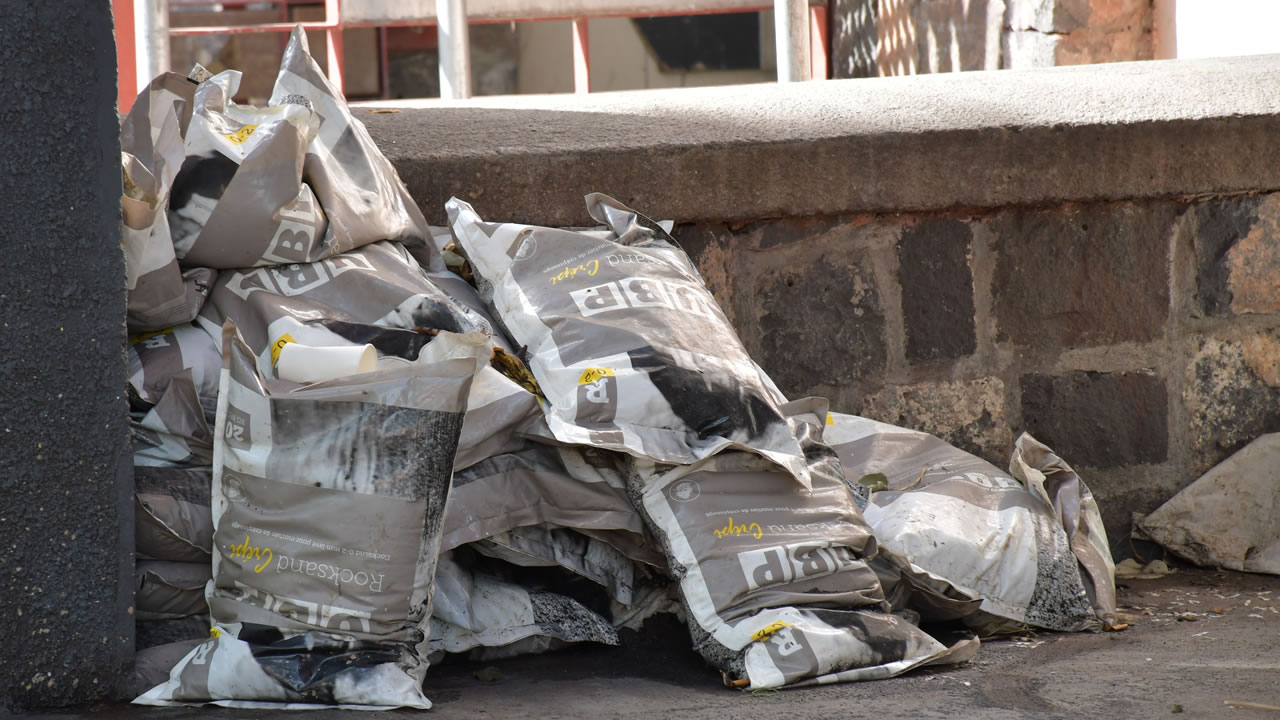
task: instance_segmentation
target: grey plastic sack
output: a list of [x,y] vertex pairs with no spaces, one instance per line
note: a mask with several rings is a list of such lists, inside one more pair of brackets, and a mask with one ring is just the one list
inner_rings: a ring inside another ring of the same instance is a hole
[[139,557],[180,562],[211,562],[213,528],[210,502],[211,470],[136,467],[134,472],[135,482],[135,546]]
[[212,497],[215,528],[213,575],[208,594],[215,635],[184,660],[167,681],[134,701],[143,704],[202,703],[237,705],[271,703],[277,706],[430,707],[422,691],[432,587],[454,454],[472,378],[487,358],[490,346],[484,335],[440,333],[410,365],[301,386],[263,377],[254,354],[227,323],[223,338],[224,355]]
[[779,399],[772,393],[687,256],[663,228],[604,195],[587,195],[588,210],[608,231],[572,231],[481,220],[469,204],[453,198],[446,205],[455,235],[480,278],[491,287],[493,305],[515,344],[528,348],[530,366],[548,402],[545,412],[550,428],[560,442],[605,448],[664,463],[689,464],[729,447],[750,448],[789,470],[803,484],[808,484],[804,456],[777,407]]
[[131,336],[128,352],[129,382],[136,396],[144,403],[154,405],[160,401],[174,376],[185,370],[190,370],[195,389],[207,417],[212,418],[215,412],[221,360],[218,342],[204,329],[189,322],[158,331]]
[[[882,475],[888,489],[872,493],[864,512],[880,543],[908,560],[914,568],[981,600],[980,611],[965,620],[984,634],[1013,631],[1030,626],[1063,631],[1098,628],[1107,603],[1114,614],[1114,581],[1100,581],[1094,598],[1100,602],[1096,613],[1071,542],[1045,493],[1032,491],[1016,477],[929,434],[857,417],[832,413],[823,438],[839,454],[845,473],[853,482],[871,475]],[[1017,464],[1019,476],[1026,477],[1032,467],[1023,460]],[[1080,525],[1089,520],[1075,509],[1072,515]]]
[[472,660],[490,660],[543,651],[576,642],[593,642],[617,646],[619,638],[610,623],[573,599],[552,592],[527,590],[492,573],[465,568],[447,552],[440,559],[431,625],[431,652],[466,653]]
[[132,412],[130,425],[135,465],[180,468],[208,467],[212,465],[213,439],[191,369],[186,369],[173,376],[157,404],[144,412]]
[[131,333],[153,331],[192,320],[202,305],[216,273],[204,268],[181,269],[175,256],[167,215],[167,209],[174,180],[184,162],[184,138],[191,115],[195,84],[175,73],[166,73],[157,77],[142,91],[122,123],[120,135],[123,179],[122,208],[122,242],[126,257],[127,321]]
[[645,530],[642,519],[631,504],[624,488],[603,479],[594,482],[571,476],[566,469],[564,460],[567,456],[573,463],[582,462],[582,450],[526,443],[522,449],[497,455],[455,472],[441,549],[447,550],[521,527],[548,524],[566,528],[625,531],[638,535],[637,542],[643,543]]
[[211,577],[211,568],[209,562],[174,562],[147,560],[139,560],[135,567],[135,598],[138,620],[163,620],[180,618],[208,613],[205,597],[205,585]]
[[877,575],[867,563],[876,553],[876,539],[855,506],[834,454],[816,440],[826,403],[792,403],[790,423],[810,457],[812,490],[803,489],[789,474],[754,453],[724,452],[691,466],[663,467],[638,459],[633,461],[632,492],[667,552],[669,565],[678,582],[695,648],[730,681],[753,689],[889,677],[924,664],[964,661],[976,651],[976,639],[949,649],[904,619],[890,614]]
[[[494,347],[510,349],[488,316],[454,297],[464,290],[452,285],[453,295],[445,292],[424,271],[402,245],[391,242],[378,242],[314,263],[243,269],[222,273],[198,321],[206,329],[219,329],[228,318],[235,322],[264,375],[274,375],[281,346],[290,342],[320,347],[373,344],[380,356],[410,360],[433,338],[429,331],[484,332]],[[540,413],[537,397],[494,368],[486,366],[473,384],[457,458],[462,468],[515,444],[514,429]]]
[[583,535],[571,529],[545,525],[519,527],[475,542],[469,546],[482,555],[503,560],[513,565],[525,567],[560,567],[600,585],[606,590],[611,599],[625,605],[631,604],[636,580],[636,567],[632,560],[607,542]]
[[186,160],[175,182],[169,216],[177,257],[186,264],[225,268],[314,262],[379,240],[397,240],[426,246],[426,224],[395,172],[358,121],[352,118],[344,100],[325,80],[308,52],[305,33],[297,27],[290,37],[269,106],[262,108],[238,105],[231,100],[238,90],[241,74],[230,69],[203,81],[196,90],[195,109],[186,137]]

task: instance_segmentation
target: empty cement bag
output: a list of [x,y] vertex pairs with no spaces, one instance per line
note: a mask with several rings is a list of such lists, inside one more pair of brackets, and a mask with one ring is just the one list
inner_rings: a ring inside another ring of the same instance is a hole
[[195,96],[195,109],[186,137],[186,159],[174,185],[169,217],[177,257],[186,264],[225,268],[314,262],[376,241],[392,240],[426,246],[426,224],[392,167],[375,146],[364,127],[351,116],[344,100],[327,82],[308,53],[305,35],[299,27],[291,34],[269,106],[262,108],[238,105],[230,100],[238,91],[241,74],[229,69],[200,83]]
[[207,634],[207,630],[201,637],[177,641],[145,647],[139,647],[134,657],[133,672],[133,694],[141,694],[150,688],[167,680],[173,668],[202,643]]
[[515,344],[528,348],[529,364],[547,400],[546,420],[558,441],[615,450],[662,463],[690,464],[729,447],[755,450],[791,471],[801,484],[808,484],[804,456],[777,407],[779,399],[772,393],[688,257],[662,227],[604,195],[593,194],[586,197],[589,212],[609,229],[586,232],[482,221],[469,204],[455,198],[446,205],[455,236],[482,281],[491,287],[493,305]]
[[[1084,559],[1076,555],[1058,512],[1042,492],[1031,489],[1012,475],[933,436],[855,416],[831,414],[823,438],[838,454],[847,477],[852,481],[874,477],[888,488],[872,493],[863,514],[881,544],[907,560],[914,569],[981,600],[980,610],[965,621],[983,634],[1018,631],[1029,626],[1062,631],[1097,629],[1106,613],[1114,614],[1114,586],[1101,569],[1091,597],[1080,563],[1095,563],[1097,550],[1089,550]],[[1082,550],[1105,538],[1087,510],[1086,489],[1077,477],[1073,482],[1076,501],[1065,506],[1060,513],[1078,527],[1090,527],[1081,533]],[[1034,474],[1025,451],[1015,452],[1017,474],[1023,477]],[[1030,438],[1018,441],[1021,448],[1029,448]],[[1037,451],[1039,461],[1049,456]]]
[[143,558],[181,562],[211,563],[213,531],[210,498],[212,471],[207,469],[179,469],[148,467],[136,467],[134,472],[135,482],[135,544],[138,555]]
[[160,620],[180,618],[208,613],[205,597],[205,587],[212,575],[209,562],[196,563],[138,560],[135,567],[135,600],[138,620]]
[[178,468],[198,468],[212,466],[213,438],[191,368],[173,375],[158,404],[144,412],[131,412],[130,428],[135,465]]
[[890,677],[925,664],[964,662],[976,652],[976,639],[948,648],[903,618],[890,614],[877,575],[867,563],[876,554],[876,540],[853,502],[833,452],[816,441],[826,402],[810,400],[789,405],[790,423],[810,458],[812,490],[806,490],[782,469],[753,453],[727,451],[690,466],[662,467],[638,458],[632,461],[632,494],[668,554],[668,563],[679,584],[694,648],[732,684],[754,689]]
[[126,261],[127,323],[131,333],[154,331],[193,320],[204,301],[216,272],[205,268],[181,269],[175,255],[167,214],[172,186],[185,158],[184,139],[192,112],[195,84],[177,74],[165,73],[154,79],[140,94],[122,123],[120,136],[123,180],[122,207],[122,240]]
[[230,705],[272,703],[277,706],[430,707],[422,692],[432,588],[457,440],[472,379],[491,349],[484,335],[440,333],[411,364],[299,387],[261,375],[255,355],[228,322],[223,335],[224,357],[212,495],[214,524],[213,580],[207,593],[215,635],[185,658],[167,681],[135,700],[142,704],[203,703]]
[[302,176],[314,191],[329,221],[324,247],[333,255],[377,241],[391,240],[414,247],[432,270],[443,270],[445,266],[430,241],[426,221],[392,165],[378,148],[363,124],[353,116],[341,93],[331,84],[309,52],[307,34],[296,26],[288,40],[269,104],[274,107],[292,104],[305,106],[315,112],[319,120],[314,139],[307,147]]
[[140,650],[173,643],[194,640],[200,643],[208,638],[211,625],[208,613],[172,619],[150,620],[139,620],[136,624],[136,648]]
[[643,521],[630,502],[625,489],[602,479],[593,483],[568,474],[563,457],[582,459],[579,448],[560,448],[526,442],[521,449],[497,455],[455,472],[450,502],[446,515],[442,549],[446,550],[526,526],[549,524],[565,528],[626,531],[641,536],[645,533]]
[[203,329],[189,321],[163,330],[131,336],[128,351],[129,381],[134,393],[142,402],[152,406],[159,403],[174,376],[185,370],[191,370],[191,378],[206,416],[211,419],[215,413],[221,362],[219,343]]
[[1135,529],[1183,559],[1198,565],[1250,572],[1280,574],[1280,524],[1277,520],[1280,503],[1280,434],[1263,435],[1210,470],[1151,513],[1137,521]]
[[430,652],[466,653],[471,660],[490,660],[540,652],[578,642],[593,642],[610,645],[618,645],[617,633],[608,621],[573,599],[551,592],[526,589],[493,573],[463,566],[448,552],[440,558],[431,625]]
[[[256,357],[262,374],[274,375],[282,347],[289,342],[322,347],[373,344],[380,357],[414,360],[436,331],[485,333],[494,347],[504,350],[506,360],[517,362],[491,318],[476,308],[478,297],[466,304],[453,298],[466,295],[457,287],[447,294],[424,271],[401,244],[381,241],[316,263],[224,271],[198,321],[206,329],[219,331],[225,320],[232,319]],[[537,396],[493,367],[484,368],[474,382],[458,450],[459,467],[465,467],[520,443],[513,433],[516,427],[541,414]]]
[[469,546],[480,554],[523,567],[560,567],[602,586],[612,600],[627,605],[631,604],[635,583],[636,568],[632,560],[605,541],[583,535],[574,530],[547,525],[519,527],[478,541]]

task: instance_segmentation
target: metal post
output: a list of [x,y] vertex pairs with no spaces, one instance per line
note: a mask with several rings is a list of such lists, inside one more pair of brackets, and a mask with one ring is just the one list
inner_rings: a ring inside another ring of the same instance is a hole
[[828,44],[829,40],[828,21],[829,6],[810,6],[809,38],[810,42],[810,79],[824,80],[829,78],[829,59]]
[[436,0],[439,46],[440,95],[442,99],[465,99],[471,97],[471,79],[470,75],[468,27],[464,0]]
[[775,32],[775,43],[777,59],[777,78],[780,83],[809,80],[810,51],[809,38],[809,16],[807,0],[774,0]]
[[574,80],[575,93],[581,94],[590,93],[589,55],[589,19],[585,17],[575,18],[572,25]]
[[134,16],[137,53],[136,62],[138,83],[140,87],[146,86],[152,79],[168,70],[170,65],[170,43],[167,0],[134,0]]
[[330,82],[339,93],[345,93],[344,84],[344,58],[343,31],[341,17],[341,0],[325,0],[325,12],[327,64],[327,74]]

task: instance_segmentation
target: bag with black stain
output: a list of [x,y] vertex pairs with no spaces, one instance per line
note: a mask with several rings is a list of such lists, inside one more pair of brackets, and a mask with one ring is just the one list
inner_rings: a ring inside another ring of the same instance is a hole
[[167,681],[135,700],[140,704],[210,703],[237,706],[271,703],[280,706],[430,707],[420,687],[425,673],[432,588],[455,452],[472,379],[487,360],[491,347],[484,335],[441,333],[411,364],[300,386],[267,378],[259,370],[256,354],[240,339],[232,322],[224,326],[222,383],[219,398],[212,497],[214,524],[213,580],[206,592],[215,635],[185,658]]
[[664,466],[640,459],[632,460],[631,494],[665,548],[672,573],[677,580],[694,648],[734,686],[754,689],[886,678],[923,665],[964,662],[976,653],[977,639],[968,639],[948,648],[914,625],[909,617],[891,614],[877,574],[869,564],[877,552],[876,540],[855,505],[834,452],[819,441],[826,402],[810,398],[784,407],[789,423],[808,456],[812,489],[806,489],[791,475],[752,452],[724,452],[689,466]]
[[805,457],[777,407],[782,401],[750,357],[686,254],[660,225],[604,195],[592,194],[585,199],[591,216],[606,226],[606,230],[574,231],[481,220],[470,205],[454,197],[446,205],[454,233],[515,344],[527,348],[529,364],[548,402],[545,412],[551,430],[559,441],[614,450],[662,463],[690,464],[731,447],[758,452],[791,472],[803,485],[808,483]]

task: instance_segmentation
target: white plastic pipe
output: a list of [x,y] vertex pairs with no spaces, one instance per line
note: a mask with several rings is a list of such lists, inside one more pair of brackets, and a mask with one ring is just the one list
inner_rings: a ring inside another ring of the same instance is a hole
[[469,58],[469,39],[465,0],[436,0],[436,7],[438,26],[439,70],[441,94],[441,99],[465,99],[471,97],[471,78]]
[[775,40],[777,71],[777,79],[780,83],[804,81],[810,79],[808,0],[774,0]]
[[134,0],[134,12],[137,74],[139,87],[146,87],[152,79],[170,69],[170,43],[167,0]]

